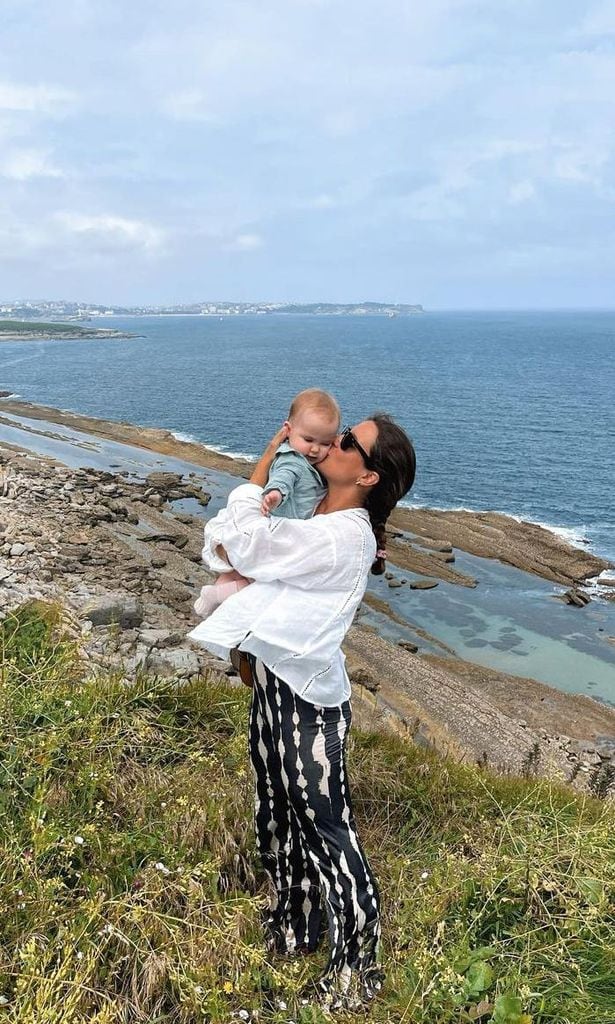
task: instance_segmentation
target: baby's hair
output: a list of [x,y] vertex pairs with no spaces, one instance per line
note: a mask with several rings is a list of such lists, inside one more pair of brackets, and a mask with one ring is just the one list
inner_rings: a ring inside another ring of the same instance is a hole
[[327,392],[316,388],[311,388],[302,391],[295,396],[291,403],[288,415],[289,420],[300,413],[309,410],[328,414],[339,423],[341,419],[341,414],[339,406],[334,397]]

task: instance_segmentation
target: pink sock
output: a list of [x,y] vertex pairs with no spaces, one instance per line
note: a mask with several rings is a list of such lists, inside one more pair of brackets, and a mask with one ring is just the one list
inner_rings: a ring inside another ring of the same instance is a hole
[[194,605],[194,609],[200,617],[205,618],[209,616],[221,603],[246,585],[246,582],[242,580],[236,580],[228,582],[218,583],[212,585],[204,586],[201,590],[200,595]]

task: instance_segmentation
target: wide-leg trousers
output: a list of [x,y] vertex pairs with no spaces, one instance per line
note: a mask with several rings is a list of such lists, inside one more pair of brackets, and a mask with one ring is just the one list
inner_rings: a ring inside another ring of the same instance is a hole
[[322,707],[303,700],[259,660],[249,654],[253,683],[249,744],[255,779],[255,825],[257,848],[273,889],[265,924],[269,947],[283,953],[307,953],[315,950],[326,925],[330,947],[329,961],[318,986],[334,1005],[351,1005],[351,1001],[370,999],[380,987],[382,972],[376,967],[380,935],[380,899],[377,885],[357,834],[348,785],[345,758],[347,734],[352,717],[348,700],[338,707]]

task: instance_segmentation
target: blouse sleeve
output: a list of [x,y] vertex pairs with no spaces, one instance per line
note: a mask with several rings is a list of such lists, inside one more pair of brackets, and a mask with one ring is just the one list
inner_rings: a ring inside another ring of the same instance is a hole
[[228,570],[229,566],[223,563],[215,553],[216,545],[223,545],[232,567],[244,575],[258,581],[284,580],[306,589],[323,586],[336,573],[337,551],[334,536],[326,522],[326,515],[304,520],[265,517],[260,512],[263,488],[253,484],[244,484],[232,490],[225,509],[205,526],[204,559],[210,567],[218,570],[218,564],[224,565],[219,571]]

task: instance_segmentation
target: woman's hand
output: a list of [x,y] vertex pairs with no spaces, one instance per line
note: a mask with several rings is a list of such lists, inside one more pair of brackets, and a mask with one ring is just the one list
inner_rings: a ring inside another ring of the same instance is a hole
[[272,449],[276,452],[280,445],[288,438],[290,431],[290,424],[286,421],[278,431],[277,431],[267,446],[267,451]]
[[290,429],[288,422],[285,422],[282,426],[276,433],[266,447],[264,452],[256,465],[249,481],[262,487],[266,485],[270,469],[279,447],[282,442],[287,439]]

